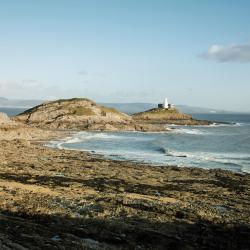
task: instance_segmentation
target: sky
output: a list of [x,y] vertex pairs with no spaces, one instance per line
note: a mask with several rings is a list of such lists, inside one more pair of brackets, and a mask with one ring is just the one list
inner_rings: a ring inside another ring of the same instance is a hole
[[99,102],[161,102],[167,96],[171,103],[239,111],[250,111],[250,1],[234,0],[104,0],[0,0],[0,96],[12,99],[49,99],[80,97],[86,97]]

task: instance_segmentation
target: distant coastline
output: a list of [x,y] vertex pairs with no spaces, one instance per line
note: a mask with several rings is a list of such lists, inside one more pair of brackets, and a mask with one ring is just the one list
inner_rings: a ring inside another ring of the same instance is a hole
[[[139,103],[135,102],[121,103],[112,102],[114,103],[108,102],[97,102],[97,104],[109,107],[118,109],[118,110],[127,114],[132,114],[137,113],[151,109],[157,107],[157,103],[149,103],[145,102]],[[181,112],[189,114],[196,114],[198,113],[207,114],[250,114],[250,111],[248,112],[233,111],[227,110],[218,109],[192,106],[180,104],[181,105],[176,105],[176,106]],[[46,101],[47,100],[31,100],[13,99],[9,99],[1,97],[0,98],[0,108],[24,108],[28,109],[40,104]]]

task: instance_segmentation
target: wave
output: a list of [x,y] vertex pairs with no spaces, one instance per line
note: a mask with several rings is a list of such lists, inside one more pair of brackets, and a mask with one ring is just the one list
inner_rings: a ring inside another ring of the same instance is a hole
[[195,125],[195,127],[213,128],[214,127],[226,127],[243,126],[248,125],[247,123],[231,122],[224,123],[222,122],[223,123],[217,122],[213,122],[212,124],[208,125]]
[[232,126],[235,127],[239,127],[249,125],[248,123],[236,122],[220,123],[216,123],[216,122],[210,125],[207,126],[212,127],[228,127]]
[[250,157],[245,155],[246,154],[235,154],[234,158],[230,156],[233,154],[227,153],[228,154],[219,153],[215,153],[207,152],[209,153],[203,152],[185,152],[166,149],[166,148],[162,147],[157,150],[163,153],[168,157],[179,158],[187,158],[188,161],[196,161],[201,163],[206,162],[212,162],[229,166],[240,168],[243,168],[248,163],[250,167]]
[[249,123],[244,123],[240,122],[242,123],[235,123],[234,126],[245,126],[250,125]]
[[163,147],[159,147],[155,149],[157,150],[156,151],[160,152],[161,153],[166,154],[167,152],[167,150]]
[[190,156],[186,153],[179,152],[167,151],[166,154],[166,156],[175,157],[182,158],[186,158]]
[[175,133],[182,133],[187,134],[196,135],[209,134],[206,132],[202,131],[198,129],[193,129],[189,128],[191,129],[184,128],[181,128],[173,130]]
[[183,167],[188,166],[192,167],[197,166],[208,169],[215,168],[220,168],[238,172],[245,172],[250,173],[250,157],[244,154],[233,154],[233,158],[231,153],[224,153],[202,152],[186,152],[168,149],[164,147],[159,147],[155,150],[161,153],[167,157],[164,162],[173,163]]
[[130,140],[137,141],[147,141],[151,140],[151,139],[143,137],[128,136],[128,133],[116,133],[118,134],[113,133],[105,132],[107,133],[101,132],[91,132],[81,131],[83,132],[78,132],[68,137],[62,139],[58,141],[52,141],[46,146],[56,147],[62,149],[65,145],[70,144],[84,143],[85,142],[91,140],[97,141],[102,140],[125,140],[132,141]]
[[81,142],[88,140],[95,139],[103,139],[105,140],[110,139],[114,140],[115,139],[124,139],[125,137],[123,136],[115,135],[107,133],[101,133],[103,132],[98,133],[86,132],[79,132],[70,137],[65,138],[62,143],[69,144]]
[[177,127],[191,127],[189,128],[198,127],[205,128],[216,127],[231,126],[242,126],[246,124],[242,123],[237,123],[231,122],[225,123],[215,122],[210,123],[212,124],[206,125],[184,125],[170,124],[167,126],[175,128],[175,127],[179,128]]
[[185,158],[183,157],[188,157],[188,155],[189,154],[175,151],[169,151],[171,150],[164,148],[166,147],[159,147],[155,149],[156,151],[161,153],[167,156],[174,157],[181,157]]
[[[245,153],[229,152],[222,153],[214,152],[204,152],[192,151],[192,146],[183,148],[179,146],[180,141],[175,141],[178,135],[172,136],[173,135],[168,136],[141,134],[124,133],[94,132],[87,132],[83,131],[74,134],[71,136],[58,141],[54,141],[49,144],[49,146],[64,149],[68,149],[90,151],[94,151],[98,154],[102,154],[113,159],[121,159],[153,164],[170,165],[209,168],[219,168],[231,170],[239,172],[250,172],[250,154]],[[190,134],[195,135],[210,134],[208,131],[197,128],[184,127],[179,127],[173,130],[175,133]],[[91,146],[89,147],[90,144],[84,144],[84,142],[91,140]],[[122,141],[121,146],[117,147],[120,144],[118,140]],[[169,144],[167,140],[171,140]],[[113,140],[115,144],[111,144]],[[104,143],[102,144],[102,139]],[[178,149],[183,149],[183,151]]]
[[250,157],[246,157],[242,156],[244,157],[238,157],[240,158],[234,157],[230,158],[229,156],[229,159],[236,160],[249,161],[250,161]]
[[242,172],[250,174],[250,166],[247,167],[245,166],[242,167]]

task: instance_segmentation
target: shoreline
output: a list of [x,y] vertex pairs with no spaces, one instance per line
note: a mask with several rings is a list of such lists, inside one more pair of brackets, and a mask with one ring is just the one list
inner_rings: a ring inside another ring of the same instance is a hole
[[[70,136],[62,137],[58,138],[58,140],[48,140],[46,144],[43,145],[52,148],[62,149],[66,150],[84,152],[92,154],[93,156],[97,155],[103,157],[104,159],[117,161],[128,162],[135,164],[166,167],[173,167],[171,166],[182,168],[189,168],[209,170],[215,170],[219,169],[245,175],[246,174],[250,174],[247,170],[245,170],[244,166],[239,166],[242,168],[239,170],[235,169],[237,170],[224,169],[221,167],[216,168],[202,167],[191,166],[179,165],[166,165],[165,163],[161,163],[149,162],[137,159],[129,159],[122,155],[116,154],[115,153],[111,155],[103,152],[98,152],[94,150],[86,149],[80,149],[72,148],[61,146],[62,144],[67,143],[68,139],[70,141],[75,139],[77,139],[73,137],[82,132],[91,133],[105,133],[109,134],[109,133],[113,134],[120,133],[125,133],[154,134],[168,133],[171,131],[153,132],[131,131],[76,131],[76,130],[72,132],[68,134],[66,134]],[[188,158],[188,156],[177,156],[177,158]]]
[[[80,151],[50,148],[43,145],[45,140],[36,141],[16,140],[0,140],[0,157],[1,161],[0,180],[0,249],[9,249],[33,248],[42,249],[191,249],[211,248],[236,249],[245,249],[249,246],[250,230],[249,201],[250,174],[243,175],[224,170],[207,170],[196,168],[164,167],[140,164],[127,161],[118,161],[106,159],[102,156]],[[60,138],[68,133],[57,133],[48,133],[47,142],[53,136]]]
[[[96,156],[102,158],[106,160],[109,160],[117,162],[125,162],[133,164],[137,164],[143,166],[160,167],[164,167],[168,168],[168,167],[172,168],[173,167],[189,169],[194,169],[209,170],[207,171],[214,170],[219,170],[226,171],[238,174],[245,175],[250,175],[250,172],[245,171],[241,170],[242,171],[236,171],[219,168],[212,168],[198,167],[186,166],[172,165],[158,164],[150,162],[145,162],[137,160],[127,159],[120,159],[119,160],[119,155],[113,154],[115,155],[106,155],[102,153],[99,153],[93,150],[82,149],[78,149],[63,147],[51,146],[44,144],[43,144],[45,147],[52,148],[60,150],[66,150],[71,151],[84,152],[90,154],[94,157]],[[111,157],[116,157],[118,157],[117,159]]]

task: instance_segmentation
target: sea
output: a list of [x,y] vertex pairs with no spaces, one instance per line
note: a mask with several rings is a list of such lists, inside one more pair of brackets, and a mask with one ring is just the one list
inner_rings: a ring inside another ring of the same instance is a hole
[[0,107],[0,112],[6,113],[7,115],[11,117],[21,113],[27,109],[28,108],[16,107]]
[[[213,124],[208,126],[183,126],[169,125],[173,130],[169,132],[152,133],[148,132],[85,132],[87,131],[77,132],[71,136],[58,141],[51,142],[49,146],[74,150],[89,151],[93,153],[100,154],[110,159],[119,160],[127,160],[144,164],[185,167],[193,167],[209,169],[214,169],[219,168],[241,173],[250,173],[250,114],[192,114],[194,118],[213,121]],[[2,110],[0,107],[0,112],[5,112],[12,116],[19,110]]]

